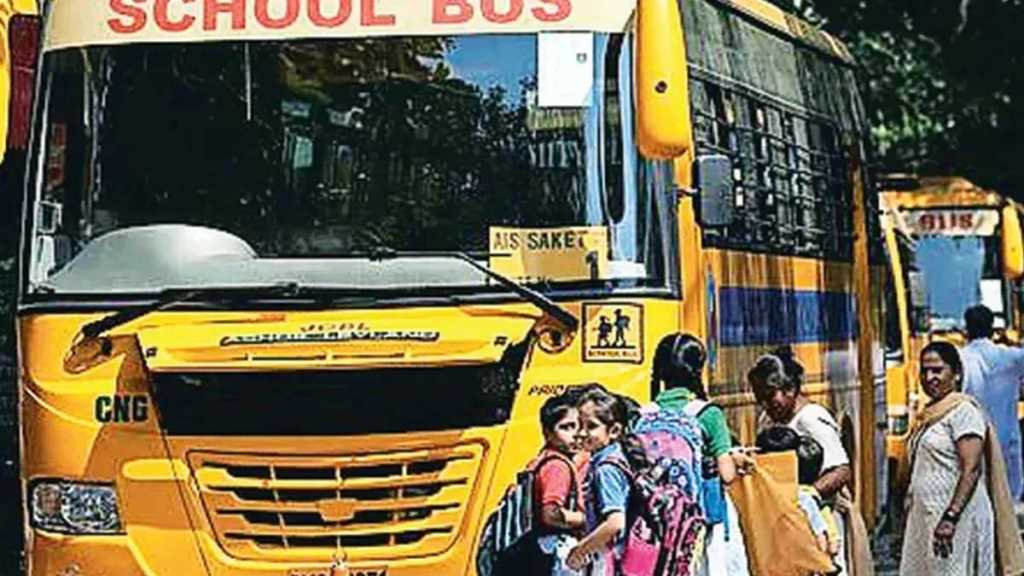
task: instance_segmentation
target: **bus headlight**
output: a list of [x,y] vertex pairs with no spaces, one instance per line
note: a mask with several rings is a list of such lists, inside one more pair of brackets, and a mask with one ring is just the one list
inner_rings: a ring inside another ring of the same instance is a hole
[[116,493],[112,485],[85,484],[59,481],[41,481],[33,487],[31,495],[31,510],[32,524],[34,528],[67,534],[83,535],[88,534],[116,534],[122,532]]

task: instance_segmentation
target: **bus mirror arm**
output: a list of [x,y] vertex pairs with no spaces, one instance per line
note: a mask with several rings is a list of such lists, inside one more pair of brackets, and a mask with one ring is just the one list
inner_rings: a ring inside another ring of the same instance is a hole
[[735,200],[734,196],[732,160],[727,156],[719,154],[699,155],[693,163],[693,180],[696,190],[696,197],[697,219],[701,226],[707,228],[721,228],[731,225],[734,219]]

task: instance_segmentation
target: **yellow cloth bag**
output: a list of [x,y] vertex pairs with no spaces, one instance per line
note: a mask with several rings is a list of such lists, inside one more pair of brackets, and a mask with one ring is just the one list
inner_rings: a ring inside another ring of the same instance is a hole
[[729,494],[738,512],[752,576],[805,576],[816,573],[827,573],[834,567],[828,554],[818,549],[814,535],[803,512],[798,505],[796,474],[797,462],[795,452],[783,453],[759,455],[755,457],[755,467],[752,473],[738,478],[728,488]]

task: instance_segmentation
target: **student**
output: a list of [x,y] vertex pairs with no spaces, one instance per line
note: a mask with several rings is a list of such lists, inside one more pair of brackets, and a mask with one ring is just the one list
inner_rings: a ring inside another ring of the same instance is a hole
[[677,333],[664,337],[657,347],[653,362],[652,379],[652,395],[660,408],[687,413],[692,406],[700,406],[691,416],[696,418],[703,434],[705,454],[715,459],[719,475],[726,484],[731,483],[737,475],[737,466],[730,452],[732,447],[731,434],[723,410],[718,406],[708,402],[708,396],[702,378],[706,356],[704,345],[693,335]]
[[631,488],[629,465],[620,442],[626,432],[629,411],[626,402],[601,387],[592,387],[578,401],[584,448],[592,453],[586,485],[588,489],[585,506],[587,534],[569,554],[568,564],[572,569],[581,570],[588,576],[615,576],[617,558],[621,555],[626,526],[626,514]]
[[839,533],[833,509],[823,499],[821,495],[814,486],[814,482],[820,475],[824,460],[824,451],[820,444],[813,438],[809,436],[800,436],[798,445],[796,449],[798,460],[798,480],[801,500],[806,502],[802,507],[809,508],[811,503],[819,509],[825,524],[827,540],[826,546],[822,548],[819,541],[819,547],[835,558],[840,552]]
[[576,536],[584,529],[586,520],[583,510],[583,493],[577,472],[577,456],[580,452],[579,413],[574,399],[569,393],[549,398],[541,408],[540,417],[545,443],[544,447],[532,466],[535,472],[534,488],[536,522],[539,548],[546,558],[540,569],[554,576],[574,574],[564,563],[568,553],[577,542]]
[[840,551],[838,529],[832,517],[832,511],[822,505],[821,497],[813,485],[819,476],[823,460],[823,452],[821,446],[812,437],[800,435],[791,428],[782,426],[774,426],[764,430],[756,437],[756,445],[759,450],[768,453],[795,451],[798,459],[798,502],[807,519],[820,550],[834,556]]
[[717,490],[706,491],[704,495],[705,512],[710,523],[700,575],[744,576],[749,573],[738,517],[722,486],[730,484],[750,466],[750,459],[742,452],[734,451],[730,432],[723,409],[710,402],[703,380],[703,373],[707,355],[704,345],[698,338],[689,334],[674,333],[666,336],[659,342],[654,355],[651,386],[653,396],[660,409],[676,411],[695,418],[702,432],[705,461],[705,486],[712,482],[717,483]]
[[[545,445],[508,490],[498,508],[487,521],[483,530],[477,558],[477,572],[482,576],[520,576],[524,574],[551,576],[579,576],[578,572],[568,569],[566,559],[586,524],[583,509],[582,483],[577,470],[576,456],[579,452],[579,414],[574,397],[567,393],[547,399],[540,411],[540,421]],[[524,510],[530,510],[530,523],[509,520],[519,519]]]

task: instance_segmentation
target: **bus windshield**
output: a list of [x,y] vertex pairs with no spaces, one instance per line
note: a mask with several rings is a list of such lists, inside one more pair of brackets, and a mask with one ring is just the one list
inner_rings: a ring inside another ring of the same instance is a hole
[[[631,36],[573,33],[549,41],[537,34],[125,45],[56,50],[45,55],[43,66],[43,139],[28,239],[28,288],[39,293],[151,293],[163,288],[262,282],[280,278],[355,288],[464,285],[483,288],[487,279],[453,260],[430,272],[393,263],[369,273],[377,252],[467,251],[518,280],[560,289],[591,290],[667,286],[672,231],[671,166],[639,158],[634,141]],[[586,66],[562,80],[539,72],[537,62],[566,57],[565,69]],[[175,258],[160,254],[187,245]],[[543,251],[559,252],[559,258],[543,259]]]
[[963,313],[969,306],[982,303],[990,307],[996,314],[998,323],[1005,327],[1003,284],[997,260],[996,236],[936,236],[921,236],[918,240],[917,264],[923,273],[928,305],[930,312],[930,330],[935,331],[948,331],[964,328]]

